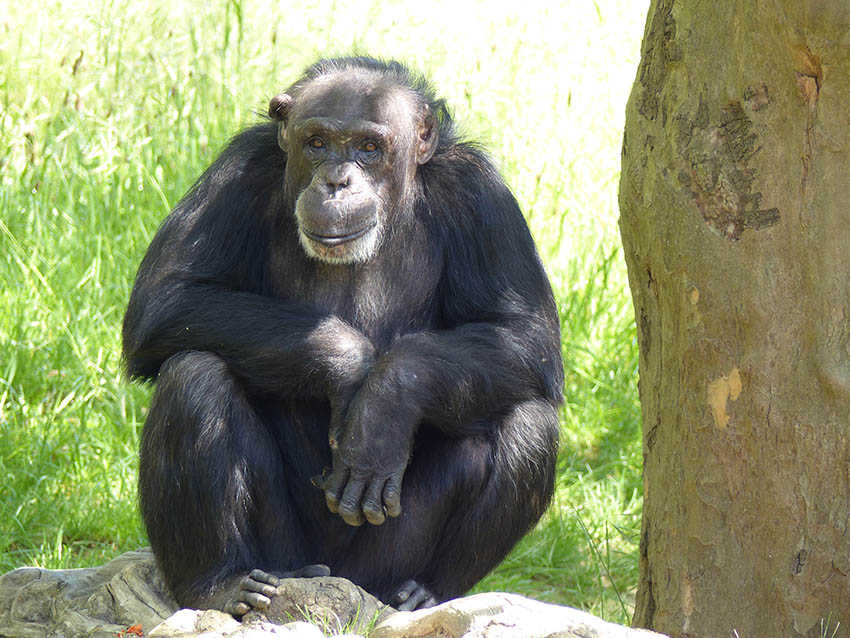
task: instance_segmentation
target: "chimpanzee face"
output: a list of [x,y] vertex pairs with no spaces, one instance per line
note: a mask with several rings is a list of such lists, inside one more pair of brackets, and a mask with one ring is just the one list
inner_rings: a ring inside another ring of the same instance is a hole
[[431,113],[399,88],[383,86],[377,77],[349,72],[335,74],[313,82],[294,97],[283,93],[270,102],[270,114],[280,121],[279,143],[287,155],[286,184],[289,197],[293,198],[301,245],[310,257],[331,263],[343,264],[367,261],[377,250],[387,224],[392,223],[393,212],[409,202],[417,166],[429,160],[436,146],[436,130]]

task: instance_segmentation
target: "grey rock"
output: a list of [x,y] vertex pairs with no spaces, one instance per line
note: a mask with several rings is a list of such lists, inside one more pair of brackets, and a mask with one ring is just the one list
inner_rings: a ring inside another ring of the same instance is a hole
[[272,623],[256,614],[252,620],[240,622],[228,614],[217,611],[204,611],[188,609],[181,609],[146,635],[150,638],[261,638],[265,637],[276,638],[324,638],[324,633],[316,626],[304,621],[292,622],[282,625]]
[[0,638],[115,638],[119,632],[139,623],[145,633],[175,612],[178,607],[168,594],[156,568],[153,557],[148,549],[124,554],[100,567],[64,570],[49,570],[31,567],[17,569],[0,577]]
[[369,638],[650,638],[661,638],[660,634],[638,629],[632,629],[604,621],[585,612],[566,607],[544,603],[513,594],[499,593],[485,593],[449,601],[433,608],[412,612],[399,612],[384,620],[369,634]]
[[262,614],[253,612],[246,615],[245,620],[250,621],[256,617],[263,617],[275,623],[283,624],[298,620],[306,620],[320,627],[328,634],[338,634],[344,631],[365,633],[379,621],[397,612],[370,594],[346,579],[335,577],[322,577],[305,579],[286,579],[280,584],[269,608]]
[[145,638],[323,638],[327,633],[354,638],[368,633],[369,638],[649,638],[661,635],[619,626],[574,609],[543,603],[512,594],[488,593],[453,600],[433,608],[414,612],[396,612],[351,582],[340,578],[284,579],[266,613],[252,612],[239,621],[220,611],[179,610],[167,592],[149,550],[125,553],[102,567],[54,571],[37,568],[21,568],[0,576],[0,638],[114,638],[130,627],[140,624]]

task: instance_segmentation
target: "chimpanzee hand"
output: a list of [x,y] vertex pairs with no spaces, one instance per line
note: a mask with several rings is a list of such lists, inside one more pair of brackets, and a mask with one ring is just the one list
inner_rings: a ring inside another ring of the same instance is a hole
[[360,389],[348,409],[343,427],[337,431],[331,426],[332,471],[322,482],[328,508],[350,525],[358,526],[367,521],[375,525],[383,524],[387,516],[395,517],[401,513],[401,494],[402,480],[409,458],[416,420],[410,409],[406,409],[401,398],[384,384],[370,379]]
[[[371,372],[375,362],[375,354],[374,347],[368,339],[336,318],[332,318],[327,320],[314,336],[323,353],[323,361],[328,370],[327,385],[326,389],[331,408],[329,428],[329,444],[334,455],[343,431],[345,419],[352,401]],[[314,484],[324,489],[323,477],[313,478]]]

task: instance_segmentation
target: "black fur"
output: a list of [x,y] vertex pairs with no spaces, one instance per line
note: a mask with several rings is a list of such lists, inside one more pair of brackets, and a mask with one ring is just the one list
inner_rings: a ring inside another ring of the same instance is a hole
[[[403,89],[431,110],[439,125],[439,143],[432,157],[417,169],[410,197],[387,211],[386,228],[376,253],[364,263],[330,264],[308,257],[300,245],[290,196],[284,186],[288,155],[278,146],[278,123],[263,123],[239,134],[164,221],[140,267],[124,321],[124,355],[130,375],[158,382],[141,443],[140,501],[149,538],[167,582],[181,605],[223,606],[217,591],[254,568],[281,573],[320,562],[387,601],[408,578],[419,582],[441,601],[463,593],[497,564],[541,516],[552,494],[563,376],[556,309],[546,276],[516,201],[490,161],[473,146],[457,142],[448,112],[427,83],[400,65],[360,57],[317,62],[288,92],[297,102],[300,90],[321,76],[365,71]],[[310,478],[339,463],[328,446],[333,407],[341,406],[339,435],[358,450],[408,459],[401,494],[402,514],[379,525],[350,526],[330,510]],[[415,424],[409,449],[393,442],[394,427],[405,421]],[[359,418],[366,422],[367,437],[348,423]]]

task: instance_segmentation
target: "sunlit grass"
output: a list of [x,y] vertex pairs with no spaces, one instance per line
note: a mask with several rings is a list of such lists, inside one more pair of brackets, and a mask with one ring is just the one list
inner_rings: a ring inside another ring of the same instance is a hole
[[94,564],[145,543],[135,501],[138,438],[150,390],[125,382],[120,371],[119,327],[136,267],[159,222],[233,133],[256,119],[268,100],[318,56],[357,52],[398,58],[428,73],[469,137],[481,140],[500,165],[526,213],[555,286],[561,313],[567,378],[558,489],[554,505],[539,527],[479,589],[503,589],[588,609],[622,621],[628,611],[636,579],[636,541],[641,505],[639,422],[636,393],[637,362],[632,313],[616,228],[616,187],[625,100],[635,71],[646,3],[621,0],[561,3],[523,2],[520,8],[486,2],[290,2],[279,5],[230,1],[178,3],[164,1],[0,2],[0,440],[0,571],[26,564],[60,567]]

